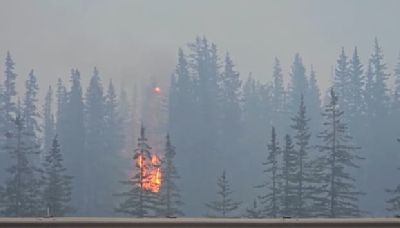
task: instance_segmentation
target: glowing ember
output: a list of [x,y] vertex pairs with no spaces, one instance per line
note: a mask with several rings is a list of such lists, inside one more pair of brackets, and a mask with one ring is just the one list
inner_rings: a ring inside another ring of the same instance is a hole
[[153,91],[158,94],[162,93],[161,92],[161,88],[157,86],[158,87],[154,87]]
[[141,184],[142,188],[148,190],[152,192],[159,192],[161,184],[161,177],[162,177],[160,169],[161,162],[158,156],[156,155],[152,155],[148,162],[146,163],[145,159],[142,154],[141,156],[140,153],[137,157],[136,162],[137,167],[141,169],[143,179]]

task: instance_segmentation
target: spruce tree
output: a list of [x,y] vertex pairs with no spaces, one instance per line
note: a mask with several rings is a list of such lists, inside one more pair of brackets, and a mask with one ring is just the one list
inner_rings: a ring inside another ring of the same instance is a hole
[[[318,132],[320,131],[322,126],[321,125],[322,120],[321,113],[322,109],[321,108],[321,95],[317,80],[316,73],[314,70],[313,66],[311,64],[310,73],[309,83],[309,88],[307,92],[307,99],[304,101],[307,107],[310,119],[309,124],[309,125],[311,132]],[[310,142],[315,143],[316,139],[312,137]]]
[[348,100],[350,96],[350,91],[349,84],[350,86],[349,67],[349,63],[348,58],[345,53],[344,49],[342,46],[341,52],[337,61],[336,67],[335,69],[334,86],[333,86],[338,95],[342,98],[342,102],[341,103],[345,112],[348,113],[349,107]]
[[[221,158],[221,165],[226,168],[234,162],[235,169],[228,171],[234,175],[236,175],[235,170],[237,169],[241,170],[242,168],[240,162],[230,161],[229,157],[236,157],[240,158],[241,150],[241,145],[240,141],[242,134],[242,122],[240,102],[241,92],[241,81],[239,77],[239,73],[234,69],[234,64],[228,52],[225,58],[224,72],[221,76],[221,93],[220,101],[221,109],[219,137],[219,151]],[[224,163],[225,161],[230,163]]]
[[174,217],[184,215],[180,208],[182,204],[180,193],[178,186],[176,182],[180,178],[177,171],[175,164],[175,154],[176,156],[175,147],[171,143],[169,135],[167,133],[166,140],[165,153],[162,166],[162,183],[160,191],[161,199],[161,215],[168,217]]
[[70,206],[71,196],[71,183],[72,177],[66,174],[66,169],[63,164],[63,157],[59,143],[56,134],[52,141],[52,145],[50,149],[46,152],[45,158],[43,164],[43,185],[42,200],[46,211],[48,216],[60,217],[68,215],[69,213],[73,211],[72,207]]
[[231,198],[232,193],[228,179],[227,179],[225,170],[224,170],[221,175],[218,179],[217,185],[218,187],[217,196],[218,194],[218,199],[214,201],[207,203],[206,205],[212,212],[207,216],[214,217],[232,217],[234,216],[234,212],[238,209],[241,203]]
[[150,153],[151,147],[147,143],[147,139],[145,133],[145,129],[142,124],[140,132],[140,136],[138,139],[137,149],[135,149],[134,157],[135,164],[134,175],[127,181],[122,181],[121,184],[128,186],[129,190],[115,195],[124,199],[115,209],[116,212],[140,218],[152,216],[159,210],[157,203],[159,203],[159,199],[156,194],[145,187],[149,180],[149,175],[146,171],[149,167],[148,161],[152,158]]
[[59,133],[57,128],[57,134],[60,134],[60,143],[63,147],[63,151],[65,151],[65,165],[70,175],[75,177],[73,181],[72,194],[72,205],[78,211],[83,214],[87,214],[87,207],[89,198],[85,198],[85,188],[89,186],[84,182],[86,174],[85,175],[84,163],[89,159],[84,155],[85,137],[84,114],[84,107],[82,95],[82,90],[80,82],[80,71],[72,69],[71,74],[71,86],[67,94],[63,94],[60,98],[63,99],[61,102],[67,101],[63,110],[61,107],[61,117],[58,121],[64,121]]
[[377,39],[375,39],[374,46],[374,51],[370,58],[372,69],[372,74],[374,82],[372,89],[373,104],[376,114],[375,118],[382,118],[387,116],[388,112],[389,102],[388,89],[386,84],[388,79],[389,75],[386,71],[387,67],[383,60],[383,52],[381,47],[379,44]]
[[280,208],[280,194],[281,192],[279,188],[281,184],[280,182],[278,162],[278,157],[281,151],[278,143],[274,127],[272,127],[271,140],[269,145],[268,143],[268,149],[269,153],[266,162],[262,164],[265,166],[264,174],[265,172],[267,179],[262,184],[256,187],[264,189],[264,194],[259,197],[261,201],[263,208],[263,212],[264,216],[276,218],[279,214]]
[[349,124],[351,123],[354,126],[349,126],[354,133],[355,127],[360,125],[360,120],[365,114],[366,109],[365,105],[364,94],[365,78],[363,74],[363,66],[361,63],[358,53],[357,47],[355,47],[353,53],[352,59],[350,60],[349,71],[349,89],[350,95],[348,99],[349,110],[348,114]]
[[297,193],[298,179],[298,155],[294,149],[294,146],[290,135],[286,134],[285,137],[285,144],[282,152],[282,204],[281,213],[283,216],[292,217],[298,214],[297,205],[298,191]]
[[298,112],[292,119],[293,123],[292,128],[294,132],[295,146],[296,144],[295,150],[297,154],[297,184],[296,189],[297,195],[295,200],[297,212],[296,211],[295,216],[299,217],[303,217],[307,216],[307,208],[309,204],[309,199],[310,177],[311,179],[310,168],[309,154],[310,148],[310,139],[311,135],[308,123],[310,120],[306,115],[306,109],[303,96],[301,95],[300,103]]
[[26,128],[25,121],[22,115],[20,105],[18,104],[16,115],[13,121],[14,125],[7,134],[7,142],[4,149],[11,156],[11,164],[7,170],[9,176],[5,184],[5,188],[2,197],[2,203],[1,214],[8,217],[34,217],[43,215],[43,209],[39,199],[40,183],[37,177],[38,173],[38,170],[32,161],[38,154],[38,148],[33,147],[30,136]]
[[[15,64],[11,56],[10,52],[7,52],[5,63],[4,80],[4,84],[2,89],[1,100],[2,105],[0,115],[1,113],[1,121],[0,125],[1,129],[4,134],[11,134],[12,130],[15,126],[16,106],[15,102],[15,98],[17,94],[15,87],[15,83],[17,75],[14,71]],[[0,161],[1,167],[5,167],[10,163],[9,157],[7,152],[3,150],[3,152]],[[2,147],[9,147],[7,137],[1,137],[1,143]],[[0,175],[1,180],[5,181],[5,176],[2,172]]]
[[251,203],[251,207],[247,208],[246,211],[246,217],[249,218],[261,218],[263,217],[261,208],[259,206],[257,202],[257,200],[253,200],[252,205]]
[[42,111],[43,119],[43,149],[45,151],[49,151],[49,150],[52,146],[52,142],[55,135],[55,122],[53,112],[53,91],[51,86],[49,86],[49,87],[44,100],[45,100]]
[[288,100],[289,98],[289,111],[292,115],[293,114],[297,112],[297,108],[300,101],[301,94],[306,94],[306,92],[308,88],[308,81],[305,74],[305,68],[302,62],[302,60],[299,54],[295,54],[294,61],[291,67],[291,71],[290,76],[291,79],[289,87],[288,96],[289,94]]
[[272,117],[271,122],[276,126],[280,126],[280,129],[285,129],[284,125],[285,127],[288,117],[287,119],[286,109],[285,111],[286,106],[285,101],[286,92],[284,86],[283,79],[282,70],[280,62],[278,58],[275,58],[275,62],[273,68],[273,73],[272,78],[273,76],[272,89]]
[[321,132],[319,136],[322,140],[323,144],[318,146],[321,154],[319,158],[320,166],[325,167],[323,173],[324,177],[320,183],[325,188],[326,194],[324,201],[319,203],[326,206],[324,212],[326,216],[335,218],[338,217],[346,217],[361,216],[361,211],[358,205],[358,197],[363,194],[355,189],[355,180],[349,172],[349,170],[359,168],[355,161],[362,158],[356,152],[359,148],[351,144],[352,137],[348,135],[348,129],[343,120],[343,116],[344,112],[339,108],[339,100],[333,89],[330,90],[330,101],[326,106],[323,115],[325,129]]
[[109,153],[113,151],[106,151],[105,148],[107,140],[105,137],[105,133],[106,129],[104,116],[105,112],[105,102],[103,92],[103,88],[98,70],[94,68],[90,83],[86,93],[84,114],[85,118],[85,150],[84,154],[81,158],[83,162],[84,174],[82,177],[82,181],[85,185],[83,194],[86,201],[84,207],[84,213],[90,215],[104,215],[107,208],[112,207],[109,204],[111,193],[104,192],[110,184],[109,179],[109,172],[113,170],[110,166],[110,157]]

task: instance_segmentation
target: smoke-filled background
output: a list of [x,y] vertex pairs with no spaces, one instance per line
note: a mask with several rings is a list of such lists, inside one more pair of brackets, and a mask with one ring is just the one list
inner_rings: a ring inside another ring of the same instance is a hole
[[255,77],[265,80],[271,77],[270,70],[275,56],[280,58],[283,66],[288,67],[295,52],[302,53],[306,67],[313,63],[320,76],[319,82],[326,88],[330,79],[332,65],[340,47],[359,46],[363,60],[369,57],[368,53],[372,48],[371,41],[377,36],[385,50],[389,66],[393,66],[399,49],[393,46],[400,38],[396,23],[400,17],[396,10],[399,3],[395,0],[373,1],[309,1],[211,1],[109,1],[105,0],[69,1],[10,1],[2,0],[0,10],[2,34],[0,38],[0,50],[4,57],[7,50],[13,53],[18,64],[18,72],[21,76],[27,74],[32,67],[36,70],[41,82],[55,82],[57,77],[67,78],[70,69],[77,66],[84,74],[89,74],[94,66],[98,66],[105,77],[128,82],[135,78],[166,77],[170,75],[176,61],[177,48],[185,45],[197,35],[204,35],[217,44],[222,54],[228,50],[236,59],[238,70],[244,74],[252,72]]
[[191,216],[268,218],[275,217],[346,217],[391,216],[400,212],[400,190],[397,186],[399,159],[397,139],[400,135],[400,81],[398,13],[400,2],[395,0],[344,0],[328,1],[306,0],[261,1],[209,0],[199,1],[183,0],[165,1],[85,0],[36,1],[2,0],[0,4],[0,56],[4,56],[1,96],[0,128],[3,133],[0,138],[0,169],[5,170],[0,176],[0,215],[14,217],[37,216],[111,216],[162,217]]

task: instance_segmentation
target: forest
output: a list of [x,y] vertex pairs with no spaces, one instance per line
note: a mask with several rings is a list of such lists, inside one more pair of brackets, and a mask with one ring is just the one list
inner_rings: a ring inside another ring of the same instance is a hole
[[[376,38],[371,44],[370,56],[367,62],[361,62],[357,47],[338,47],[338,56],[331,77],[332,84],[325,90],[320,89],[318,80],[321,76],[312,67],[306,67],[299,52],[294,55],[290,69],[284,69],[276,56],[273,68],[264,72],[273,80],[261,81],[251,74],[243,75],[236,70],[233,55],[220,53],[216,45],[204,37],[198,36],[189,44],[178,50],[175,71],[164,73],[170,82],[168,88],[160,88],[149,79],[144,86],[129,89],[115,87],[113,81],[103,82],[100,69],[94,67],[88,86],[81,85],[81,75],[78,69],[71,69],[69,83],[59,79],[57,84],[39,89],[38,77],[33,70],[26,76],[17,74],[18,68],[9,51],[6,55],[3,81],[0,88],[0,173],[0,215],[4,217],[80,216],[171,217],[227,217],[231,218],[324,217],[375,217],[394,216],[400,213],[399,151],[400,145],[400,56],[395,69],[387,69],[383,49]],[[25,92],[17,92],[16,77],[25,77]],[[39,90],[46,90],[45,97],[39,97]],[[283,82],[286,72],[289,76],[289,83]]]

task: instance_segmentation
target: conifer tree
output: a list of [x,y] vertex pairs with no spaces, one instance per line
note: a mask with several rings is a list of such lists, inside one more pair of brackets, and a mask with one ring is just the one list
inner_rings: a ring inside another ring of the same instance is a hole
[[214,201],[207,203],[206,206],[212,211],[210,215],[208,216],[213,217],[233,217],[234,215],[233,213],[237,210],[241,203],[231,198],[232,193],[228,179],[227,179],[225,170],[224,170],[221,175],[218,179],[217,185],[218,187],[217,196],[218,194],[218,199]]
[[294,131],[294,136],[296,148],[295,148],[297,155],[297,184],[296,188],[297,194],[295,202],[297,211],[295,215],[298,217],[303,217],[307,216],[306,209],[309,203],[309,198],[310,178],[310,160],[309,162],[310,139],[311,135],[308,123],[310,120],[306,115],[306,109],[303,96],[301,94],[299,109],[296,115],[292,119],[293,123],[292,128]]
[[[348,99],[349,105],[349,110],[348,114],[349,118],[349,122],[354,126],[359,126],[359,122],[365,113],[366,109],[365,105],[364,94],[365,79],[363,73],[363,66],[361,63],[358,53],[357,47],[355,47],[353,53],[352,59],[350,60],[349,71],[349,89],[350,95]],[[354,121],[359,121],[355,124]],[[348,127],[352,128],[352,126]],[[354,129],[349,129],[352,130]]]
[[157,195],[144,187],[149,180],[148,174],[144,171],[148,169],[148,162],[151,158],[150,152],[151,148],[147,143],[147,139],[145,133],[145,129],[142,124],[140,132],[140,136],[138,139],[137,149],[135,149],[134,159],[135,163],[134,175],[127,181],[122,181],[121,183],[129,187],[129,190],[125,192],[117,194],[115,195],[125,199],[115,208],[116,213],[121,213],[132,216],[141,218],[151,216],[159,210],[157,203],[159,203],[159,199]]
[[[278,58],[275,58],[275,62],[273,68],[273,75],[272,92],[272,108],[273,110],[272,121],[275,126],[280,126],[284,125],[287,120],[285,113],[286,112],[285,108],[285,96],[286,96],[284,87],[283,80],[282,70],[280,62]],[[283,127],[280,128],[284,129]]]
[[[15,87],[15,83],[17,75],[14,72],[15,64],[11,56],[10,52],[7,52],[5,63],[4,80],[4,84],[2,88],[1,100],[0,121],[1,119],[0,125],[1,129],[4,134],[11,134],[12,129],[16,126],[14,122],[16,114],[16,109],[15,98],[17,94]],[[3,150],[3,151],[0,161],[1,167],[6,167],[9,163],[10,159],[7,152]],[[9,147],[7,137],[2,136],[0,142],[3,147]],[[0,177],[4,182],[5,178],[4,173],[0,173]]]
[[350,86],[349,67],[349,63],[348,58],[345,53],[343,46],[337,62],[335,70],[334,86],[335,90],[340,97],[342,97],[342,101],[341,104],[343,105],[343,109],[347,114],[348,112],[349,107],[348,100],[350,91],[349,84]]
[[284,216],[290,217],[294,216],[298,214],[297,207],[297,202],[298,194],[297,190],[298,180],[297,176],[298,168],[298,156],[295,150],[294,151],[294,146],[290,135],[286,134],[285,137],[285,145],[282,151],[282,160],[283,158],[282,167],[282,203],[281,214]]
[[252,201],[251,207],[247,208],[246,211],[246,217],[249,218],[261,218],[263,217],[261,208],[258,205],[257,200],[253,200],[253,203]]
[[269,145],[268,143],[268,149],[269,153],[266,162],[262,164],[265,166],[264,174],[265,173],[268,179],[263,183],[257,187],[265,190],[265,192],[259,197],[263,206],[263,212],[264,216],[271,217],[278,217],[280,209],[280,194],[281,192],[279,188],[281,183],[280,184],[278,161],[278,157],[281,151],[278,143],[274,127],[272,127],[271,140]]
[[42,199],[45,209],[49,216],[60,217],[64,216],[73,211],[72,207],[70,206],[71,196],[71,181],[72,177],[66,174],[66,169],[63,164],[63,157],[59,143],[56,134],[52,141],[52,145],[50,149],[46,152],[45,158],[43,164],[43,184],[44,188],[42,194]]
[[[240,101],[240,97],[241,81],[239,77],[239,73],[235,71],[233,62],[228,52],[225,58],[225,62],[224,71],[221,77],[221,96],[220,98],[221,110],[219,152],[222,157],[221,162],[228,161],[230,157],[234,156],[235,157],[239,156],[241,152],[241,148],[240,139],[242,135],[242,123]],[[221,163],[223,167],[227,167],[228,164]],[[233,169],[230,173],[234,172]]]
[[388,81],[389,74],[385,72],[387,68],[386,64],[383,61],[383,52],[381,47],[379,44],[377,39],[375,39],[374,46],[374,51],[370,59],[372,68],[372,73],[374,81],[372,93],[373,100],[373,104],[376,114],[376,118],[380,118],[380,119],[388,114],[389,101],[388,90],[386,83],[387,79]]
[[167,134],[166,139],[165,153],[162,166],[162,183],[160,191],[161,199],[161,215],[168,217],[174,217],[184,215],[180,208],[183,203],[182,203],[178,186],[176,182],[180,178],[177,171],[176,167],[174,163],[176,153],[175,148],[171,143],[169,134],[168,136]]
[[2,197],[3,204],[2,202],[1,214],[8,217],[33,217],[43,215],[43,209],[39,199],[40,183],[37,177],[38,170],[33,164],[32,159],[39,154],[38,149],[33,147],[31,142],[29,141],[30,137],[27,133],[25,123],[19,103],[14,121],[14,126],[7,135],[7,143],[4,149],[8,152],[11,158],[11,164],[7,170],[9,176],[5,184],[5,188]]
[[302,62],[302,60],[299,54],[295,54],[294,61],[291,67],[291,74],[290,72],[291,79],[289,87],[288,96],[289,94],[289,111],[292,115],[293,114],[297,112],[297,108],[300,101],[301,94],[306,94],[308,87],[308,81],[305,74],[305,68]]
[[14,66],[15,64],[11,56],[10,52],[7,52],[6,60],[5,65],[5,76],[3,92],[3,105],[4,105],[3,109],[6,122],[5,124],[5,128],[7,129],[11,129],[14,125],[13,121],[15,117],[16,111],[15,97],[17,94],[15,87],[16,74],[14,72]]
[[[309,125],[311,132],[319,132],[322,126],[321,125],[322,120],[321,113],[321,95],[316,76],[316,72],[314,70],[313,66],[311,65],[310,71],[309,88],[307,94],[307,100],[305,100],[305,103],[307,107],[310,118]],[[314,137],[312,137],[310,142],[314,142],[316,141]]]
[[68,92],[60,97],[63,101],[61,102],[67,101],[64,108],[60,114],[62,118],[57,121],[65,121],[59,133],[57,129],[57,134],[60,134],[60,143],[63,147],[63,151],[65,151],[65,165],[70,175],[75,177],[72,183],[72,204],[75,209],[81,213],[86,214],[87,212],[88,198],[85,198],[84,190],[88,185],[84,181],[84,177],[86,176],[84,168],[84,161],[89,160],[84,154],[85,138],[84,107],[82,95],[82,90],[80,80],[80,71],[73,69],[71,72],[71,86]]
[[44,100],[45,100],[42,113],[43,113],[43,133],[44,137],[43,142],[43,150],[48,152],[52,145],[52,142],[54,138],[55,134],[55,122],[54,118],[52,105],[53,103],[53,91],[51,86],[49,86],[49,87]]
[[319,136],[322,140],[323,144],[318,147],[321,153],[319,160],[320,166],[325,167],[322,185],[325,186],[326,195],[324,201],[319,203],[326,206],[324,212],[319,213],[326,213],[325,216],[334,217],[346,217],[361,216],[361,211],[358,205],[358,198],[362,193],[355,189],[355,179],[350,175],[349,170],[360,167],[354,162],[361,157],[355,152],[360,148],[351,144],[352,137],[348,135],[348,129],[343,120],[343,116],[344,112],[339,109],[339,100],[333,89],[330,90],[330,101],[326,106],[323,115],[325,119],[324,125],[325,129],[321,132]]

